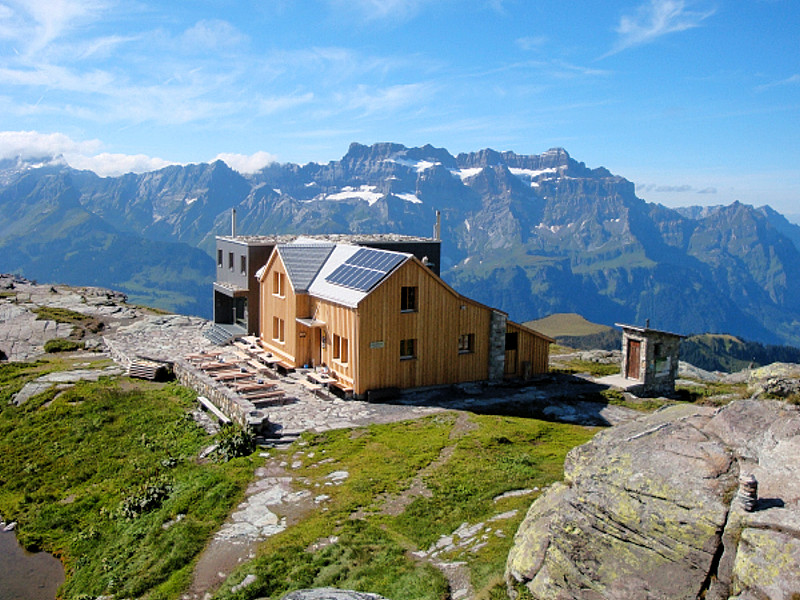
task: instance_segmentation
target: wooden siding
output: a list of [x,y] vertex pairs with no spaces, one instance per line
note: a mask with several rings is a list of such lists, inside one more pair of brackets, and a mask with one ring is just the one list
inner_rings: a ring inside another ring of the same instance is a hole
[[[458,294],[417,260],[412,258],[400,267],[363,299],[357,308],[351,308],[305,294],[295,294],[279,254],[274,250],[261,277],[260,336],[263,347],[294,367],[326,365],[344,383],[352,387],[355,394],[361,395],[372,389],[391,388],[407,388],[485,380],[489,374],[489,341],[492,309]],[[547,372],[550,339],[525,327],[509,321],[506,331],[518,333],[517,369],[506,377],[514,377]],[[415,287],[416,311],[401,311],[402,287]],[[348,353],[347,362],[334,358],[333,343],[336,335],[347,340]],[[408,359],[400,359],[401,340],[415,340],[415,357]],[[273,340],[273,317],[284,320],[284,343]],[[459,352],[459,337],[470,334],[475,336],[471,352]],[[273,294],[275,272],[285,277],[283,298]],[[314,326],[297,323],[296,318],[313,319]]]
[[[412,259],[395,271],[358,305],[358,340],[355,346],[357,371],[354,392],[361,395],[369,390],[392,387],[405,388],[481,380],[488,378],[489,335],[491,310],[458,295],[418,261]],[[413,312],[401,312],[402,287],[417,287],[416,300],[417,310]],[[474,334],[474,352],[459,354],[458,343],[461,334]],[[414,339],[416,357],[404,360],[400,358],[401,340]]]
[[[517,333],[518,339],[518,345],[516,354],[517,366],[516,370],[506,369],[505,378],[517,378],[531,375],[547,373],[549,362],[549,346],[552,340],[546,336],[509,320],[506,327],[507,333]],[[506,356],[510,355],[507,351]]]
[[[296,322],[298,298],[289,282],[285,267],[277,251],[273,251],[261,279],[260,336],[263,347],[289,364],[296,365],[295,358],[298,352],[297,322]],[[284,320],[284,343],[273,340],[273,320],[274,316]],[[274,275],[277,271],[284,277],[283,298],[274,294]]]

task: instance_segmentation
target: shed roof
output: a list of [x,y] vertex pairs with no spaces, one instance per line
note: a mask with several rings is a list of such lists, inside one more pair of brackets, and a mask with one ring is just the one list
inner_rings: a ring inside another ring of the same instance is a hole
[[644,327],[633,325],[619,323],[615,323],[615,326],[622,328],[624,330],[633,331],[642,335],[655,334],[675,337],[680,338],[685,338],[685,335],[649,328],[651,327]]

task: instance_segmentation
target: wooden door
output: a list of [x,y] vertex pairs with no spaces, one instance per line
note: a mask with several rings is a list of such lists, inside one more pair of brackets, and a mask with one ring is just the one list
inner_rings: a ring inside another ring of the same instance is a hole
[[626,378],[639,380],[640,378],[641,340],[628,340],[626,368]]

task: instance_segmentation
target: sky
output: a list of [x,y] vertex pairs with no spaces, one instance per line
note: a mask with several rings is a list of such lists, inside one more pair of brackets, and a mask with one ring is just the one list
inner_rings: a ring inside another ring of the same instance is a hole
[[490,148],[534,155],[559,146],[591,168],[603,166],[635,183],[638,197],[666,205],[767,204],[784,213],[800,214],[800,5],[796,0],[238,0],[0,0],[0,159],[60,154],[70,165],[108,176],[221,159],[242,173],[253,172],[270,162],[323,163],[343,157],[350,143],[396,142],[410,146],[431,144],[456,154]]

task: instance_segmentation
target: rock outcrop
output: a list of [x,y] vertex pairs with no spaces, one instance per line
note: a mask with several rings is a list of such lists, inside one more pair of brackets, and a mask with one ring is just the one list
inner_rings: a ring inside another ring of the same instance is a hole
[[[681,404],[599,433],[592,441],[571,451],[565,463],[565,482],[554,485],[532,505],[517,534],[508,559],[506,576],[511,588],[524,585],[536,599],[734,599],[796,598],[800,588],[800,409],[777,401],[741,400],[719,409]],[[737,496],[740,476],[752,490],[751,474],[757,481],[759,497],[751,513]]]

